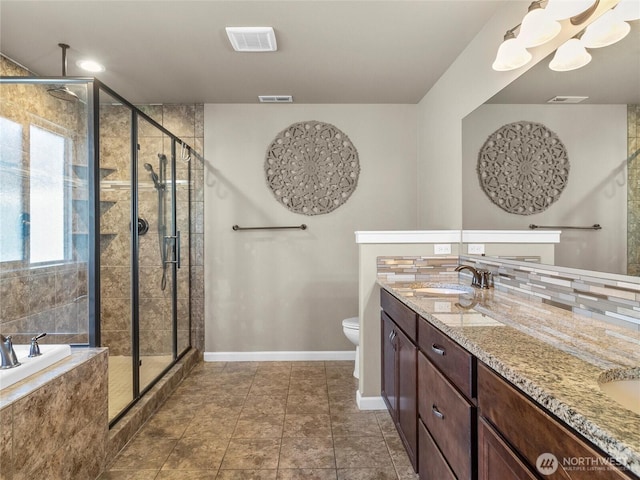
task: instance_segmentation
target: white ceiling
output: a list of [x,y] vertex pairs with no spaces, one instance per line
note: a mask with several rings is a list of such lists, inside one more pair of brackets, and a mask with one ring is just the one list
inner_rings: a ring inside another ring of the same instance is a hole
[[[297,103],[416,103],[421,99],[503,2],[482,0],[340,1],[238,1],[201,0],[127,1],[103,0],[63,1],[0,0],[0,51],[41,76],[59,76],[61,72],[61,53],[57,44],[62,42],[70,44],[68,76],[84,76],[74,61],[90,56],[105,64],[107,71],[96,76],[133,103],[256,103],[258,95],[292,95]],[[273,53],[237,53],[232,50],[224,31],[224,26],[274,26],[279,49]]]

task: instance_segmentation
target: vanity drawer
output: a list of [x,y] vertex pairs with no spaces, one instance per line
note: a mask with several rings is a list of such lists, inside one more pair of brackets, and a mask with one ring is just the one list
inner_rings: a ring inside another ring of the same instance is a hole
[[419,476],[420,480],[457,480],[449,466],[422,422],[419,419],[419,444],[420,448],[419,459]]
[[384,289],[380,289],[380,295],[381,305],[383,309],[387,314],[405,333],[414,343],[417,336],[416,313],[405,305]]
[[476,431],[476,408],[468,402],[430,362],[424,354],[418,353],[418,410],[421,418],[439,449],[447,460],[458,480],[475,479],[475,450],[473,441]]
[[418,323],[418,343],[419,347],[422,351],[459,390],[470,399],[475,397],[475,371],[476,361],[475,357],[465,350],[423,318],[419,316]]
[[[594,471],[575,469],[565,470],[562,465],[563,459],[591,459],[595,461],[606,458],[570,430],[539,407],[523,394],[492,371],[486,365],[478,363],[478,405],[482,416],[488,419],[515,450],[535,469],[537,458],[544,453],[552,453],[558,460],[559,465],[555,473],[543,477],[550,480],[558,479],[589,480],[594,478]],[[634,478],[613,467],[597,471],[597,480],[617,480]]]

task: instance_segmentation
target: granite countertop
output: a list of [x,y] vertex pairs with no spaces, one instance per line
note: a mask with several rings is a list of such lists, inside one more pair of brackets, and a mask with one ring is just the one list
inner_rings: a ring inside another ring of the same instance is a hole
[[459,295],[427,294],[419,291],[429,282],[387,283],[379,279],[378,284],[529,396],[635,474],[640,476],[640,416],[616,403],[600,390],[599,381],[628,378],[640,378],[640,332],[603,322],[556,307],[523,299],[494,289],[473,291]]

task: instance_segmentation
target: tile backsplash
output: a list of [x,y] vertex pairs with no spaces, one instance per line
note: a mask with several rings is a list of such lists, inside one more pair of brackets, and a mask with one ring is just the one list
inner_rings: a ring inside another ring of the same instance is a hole
[[589,317],[635,330],[640,330],[640,284],[627,281],[623,277],[612,275],[608,278],[596,276],[591,272],[545,265],[511,263],[498,258],[461,256],[460,263],[490,270],[493,274],[495,288],[527,299],[553,305]]

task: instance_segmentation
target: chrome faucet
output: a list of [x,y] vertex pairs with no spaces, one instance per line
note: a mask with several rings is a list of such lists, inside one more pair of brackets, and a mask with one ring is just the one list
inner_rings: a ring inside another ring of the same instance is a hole
[[490,288],[491,284],[491,272],[487,270],[479,269],[466,265],[461,265],[456,267],[455,271],[459,272],[466,269],[470,271],[473,274],[471,286],[473,287],[485,289]]
[[10,336],[5,337],[4,335],[0,334],[0,369],[7,369],[16,367],[20,365],[12,343],[12,337]]

